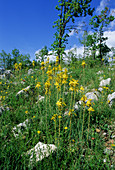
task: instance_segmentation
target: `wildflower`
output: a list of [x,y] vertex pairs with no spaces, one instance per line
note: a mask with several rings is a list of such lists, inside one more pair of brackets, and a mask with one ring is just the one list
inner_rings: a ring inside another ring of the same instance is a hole
[[32,62],[33,68],[35,65],[35,61]]
[[83,97],[82,96],[81,101],[85,102],[87,99],[87,98],[84,94]]
[[89,99],[86,104],[86,106],[91,106],[91,100],[93,99]]
[[5,100],[5,96],[1,97],[4,99],[2,100]]
[[57,82],[54,84],[59,91],[60,91],[61,88],[60,87],[59,83]]
[[35,118],[35,116],[32,117]]
[[58,116],[59,120],[62,116]]
[[74,109],[70,109],[69,113],[67,114],[70,116],[71,116],[73,111],[74,111]]
[[80,88],[81,91],[84,91],[84,89],[82,85]]
[[28,114],[28,111],[25,111],[26,114]]
[[1,85],[3,83],[1,82],[0,82]]
[[61,65],[58,66],[60,72],[62,69]]
[[73,140],[72,138],[72,142],[75,142],[74,138]]
[[88,110],[90,112],[95,111],[91,106]]
[[67,127],[63,128],[66,130],[69,128]]
[[110,100],[108,100],[108,103],[110,103]]
[[41,86],[39,81],[35,87],[36,88],[40,89],[38,88]]
[[83,68],[85,68],[86,63],[85,63],[84,59],[82,63]]
[[50,89],[49,91],[50,85],[51,85],[49,81],[46,81],[45,86],[45,90],[46,90],[45,94],[48,94],[48,91],[50,95],[51,93]]
[[102,58],[102,61],[104,61],[104,58]]
[[58,102],[57,100],[56,106],[57,105],[59,110],[62,110],[63,107],[67,105],[65,104],[62,98],[60,98]]
[[38,134],[42,133],[40,132],[42,131],[37,131]]
[[94,140],[96,138],[93,137],[90,139]]
[[19,68],[21,71],[22,64],[23,63],[19,63]]
[[67,82],[66,81],[68,77],[67,74],[64,73],[63,75],[63,79],[62,84],[66,84]]

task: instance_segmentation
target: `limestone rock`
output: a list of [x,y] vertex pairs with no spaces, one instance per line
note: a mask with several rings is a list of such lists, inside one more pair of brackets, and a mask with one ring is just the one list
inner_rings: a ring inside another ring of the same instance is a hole
[[97,102],[98,98],[97,95],[93,92],[89,92],[84,95],[87,97],[87,100],[92,99],[92,103],[93,102],[96,100]]
[[37,161],[41,161],[44,157],[48,157],[51,153],[57,149],[57,147],[53,144],[45,144],[41,142],[38,142],[35,146],[35,147],[31,149],[28,151],[27,150],[27,155],[30,155],[30,162],[32,162],[34,157],[35,157],[36,161],[37,163]]
[[1,75],[0,74],[0,79],[4,79],[5,78],[5,74]]
[[12,129],[12,131],[15,137],[17,137],[22,134],[22,130],[23,132],[26,128],[27,130],[27,125],[29,124],[29,120],[27,118],[24,122],[19,124]]
[[103,74],[103,71],[98,71],[97,74],[100,75],[98,74]]
[[25,92],[23,91],[26,91],[30,89],[30,86],[28,86],[22,90],[21,90],[15,95],[18,96],[23,93]]
[[33,69],[29,69],[28,71],[28,75],[33,74],[34,73]]
[[6,78],[9,79],[11,78],[9,77],[13,77],[13,74],[11,70],[5,70],[5,72],[4,73]]
[[112,78],[107,78],[109,79],[103,80],[101,81],[99,86],[102,86],[100,87],[110,85],[111,79]]
[[115,92],[113,92],[113,93],[108,95],[107,100],[108,102],[109,100],[109,106],[111,107],[113,103],[113,100],[115,100]]

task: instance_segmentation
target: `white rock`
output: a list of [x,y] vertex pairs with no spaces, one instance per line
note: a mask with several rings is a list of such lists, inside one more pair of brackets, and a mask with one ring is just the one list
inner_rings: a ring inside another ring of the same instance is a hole
[[17,137],[21,134],[22,134],[21,130],[24,129],[22,130],[27,129],[27,125],[29,124],[29,120],[27,118],[24,122],[19,124],[12,129],[12,131],[15,137]]
[[95,92],[89,92],[84,95],[87,97],[87,100],[92,99],[91,102],[94,102],[96,100],[97,102],[98,98],[96,94],[93,93]]
[[28,75],[33,74],[34,73],[33,69],[29,69],[28,71]]
[[5,78],[5,74],[1,75],[0,74],[0,79],[4,79]]
[[109,106],[111,107],[113,103],[113,101],[115,98],[115,92],[113,92],[113,93],[108,95],[107,100],[108,101],[110,101]]
[[98,91],[102,92],[103,90],[104,89],[100,87],[99,86]]
[[99,76],[99,80],[102,80],[103,79],[102,75],[100,78]]
[[103,74],[103,71],[98,71],[97,74],[100,75],[98,74]]
[[25,92],[23,91],[29,90],[30,86],[27,86],[26,88],[18,92],[16,95],[17,96],[23,93]]
[[36,162],[39,161],[41,161],[44,157],[48,157],[50,154],[51,153],[57,149],[57,147],[53,144],[45,144],[41,142],[39,142],[35,145],[36,146],[28,151],[27,152],[28,155],[30,155],[30,162],[32,162],[35,155]]
[[39,96],[39,101],[45,100],[43,99],[46,97],[39,95]]
[[107,78],[109,79],[103,80],[101,81],[99,86],[103,87],[102,86],[110,85],[111,79],[112,78]]

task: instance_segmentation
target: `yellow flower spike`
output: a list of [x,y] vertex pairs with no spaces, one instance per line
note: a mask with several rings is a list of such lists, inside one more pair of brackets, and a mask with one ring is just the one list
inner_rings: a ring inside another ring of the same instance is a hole
[[63,128],[66,130],[69,128],[67,127]]
[[86,63],[85,63],[84,59],[81,65],[84,67],[82,68],[85,68]]
[[90,112],[95,111],[91,106],[88,110]]

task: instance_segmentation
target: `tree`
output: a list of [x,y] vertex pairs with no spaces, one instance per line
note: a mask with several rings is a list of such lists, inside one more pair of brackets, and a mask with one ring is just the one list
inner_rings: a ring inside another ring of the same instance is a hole
[[92,29],[96,32],[98,33],[97,36],[97,41],[98,43],[97,47],[99,50],[99,57],[102,63],[102,56],[106,54],[106,53],[110,51],[109,46],[108,48],[105,42],[108,38],[107,37],[103,37],[103,36],[105,29],[110,23],[111,22],[114,20],[114,16],[110,15],[110,11],[108,7],[105,7],[105,9],[101,11],[101,14],[96,16],[96,15],[92,17],[92,19],[90,21],[90,25],[92,25]]
[[67,37],[69,37],[69,36],[66,32],[66,30],[72,31],[70,30],[74,27],[72,26],[68,27],[68,29],[65,28],[67,28],[67,24],[71,21],[74,23],[75,22],[75,18],[80,17],[85,17],[87,14],[92,16],[94,9],[95,8],[91,9],[90,6],[90,2],[93,0],[59,0],[59,5],[56,6],[56,8],[59,12],[60,10],[59,19],[53,23],[56,24],[52,27],[57,27],[57,32],[55,34],[55,40],[53,44],[52,43],[53,50],[57,52],[57,54],[59,57],[59,62],[60,60],[60,56],[62,60],[62,54],[64,53],[67,41]]
[[13,51],[12,49],[12,55],[13,59],[12,57],[12,63],[13,65],[18,62],[18,58],[20,55],[20,53],[18,49],[14,49]]
[[46,56],[48,55],[48,51],[47,46],[44,46],[39,52],[35,54],[37,60],[44,61],[44,59],[48,58]]
[[1,60],[1,66],[5,67],[3,68],[6,69],[10,69],[12,64],[11,61],[11,54],[9,53],[7,54],[3,49],[1,53],[0,52]]

